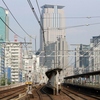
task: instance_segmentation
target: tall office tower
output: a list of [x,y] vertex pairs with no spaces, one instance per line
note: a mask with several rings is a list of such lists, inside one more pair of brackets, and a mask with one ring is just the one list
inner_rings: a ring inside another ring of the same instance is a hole
[[[4,8],[0,7],[0,18],[2,18],[0,19],[0,42],[6,42],[6,41],[9,41],[9,30],[8,27],[3,23],[3,21],[8,25],[9,24],[8,11],[5,9]],[[2,21],[2,20],[4,20]]]
[[[44,44],[42,30],[40,30],[40,50],[44,50],[46,56],[43,60],[43,57],[40,57],[40,62],[41,64],[39,65],[44,66],[46,66],[48,68],[55,68],[59,67],[63,69],[62,73],[61,73],[62,75],[60,76],[64,76],[66,75],[65,70],[68,65],[68,51],[67,53],[68,48],[66,40],[66,28],[65,30],[66,25],[65,22],[66,24],[66,19],[63,17],[65,17],[63,7],[64,9],[64,6],[56,5],[46,5],[42,6],[42,12],[41,21],[44,31],[45,45],[46,43],[45,50],[44,49]],[[62,81],[63,77],[61,79]]]
[[89,54],[88,50],[90,49],[90,45],[86,45],[80,44],[81,45],[77,46],[75,54],[75,68],[77,69],[75,73],[76,74],[80,74],[88,72],[89,71],[88,67],[89,69]]
[[[57,37],[62,37],[63,39],[66,35],[66,32],[64,28],[66,27],[65,23],[66,21],[64,17],[65,17],[63,7],[65,6],[55,5],[45,5],[43,6],[42,7],[42,11],[41,22],[43,26],[44,30],[45,43],[48,44],[52,43],[56,41],[57,41]],[[42,29],[40,32],[40,49],[42,49],[42,51],[44,46],[43,42],[43,38]]]
[[[4,77],[4,74],[5,74],[5,61],[4,61],[5,53],[4,52],[6,51],[4,49],[2,46],[4,42],[8,41],[9,40],[9,32],[7,26],[3,22],[4,21],[8,25],[8,11],[5,9],[4,8],[0,7],[0,17],[1,19],[0,19],[0,83]],[[2,20],[4,20],[2,21]],[[1,84],[1,83],[0,84]]]

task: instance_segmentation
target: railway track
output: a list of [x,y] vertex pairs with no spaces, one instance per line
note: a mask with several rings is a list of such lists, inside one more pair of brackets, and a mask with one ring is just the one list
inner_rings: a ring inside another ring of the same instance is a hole
[[62,92],[68,96],[70,96],[68,97],[72,99],[70,100],[100,100],[100,98],[93,95],[87,94],[83,92],[78,91],[80,92],[78,92],[71,90],[67,88],[63,87],[63,90],[60,92]]
[[[100,100],[100,98],[93,95],[90,95],[83,93],[75,91],[72,90],[63,86],[62,85],[62,89],[60,93],[61,94],[55,95],[51,94],[49,89],[46,88],[45,85],[40,85],[42,86],[38,85],[40,86],[34,86],[33,89],[32,93],[32,97],[29,97],[29,95],[26,96],[25,99],[18,99],[21,100]],[[19,87],[13,88],[11,89],[0,91],[0,100],[9,100],[13,99],[14,100],[19,100],[14,98],[18,98],[19,94],[21,94],[26,93],[25,86],[21,86]]]
[[37,88],[36,86],[33,90],[34,99],[29,99],[32,100],[55,100],[49,95],[51,94],[49,94],[44,90],[45,86],[38,86]]
[[0,91],[0,100],[9,100],[14,98],[18,98],[20,96],[18,95],[26,92],[25,85],[23,86],[21,86],[9,89]]
[[67,89],[63,87],[63,88],[60,93],[59,95],[54,95],[50,94],[45,90],[45,86],[40,86],[37,88],[35,87],[34,91],[33,95],[34,93],[34,99],[29,99],[32,100],[100,100],[100,99],[95,98],[88,96],[82,94],[71,90]]

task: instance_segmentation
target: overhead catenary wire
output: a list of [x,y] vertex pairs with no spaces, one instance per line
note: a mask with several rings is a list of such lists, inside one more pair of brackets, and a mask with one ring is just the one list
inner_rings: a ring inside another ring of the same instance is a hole
[[[83,27],[87,26],[96,25],[100,24],[100,22],[96,23],[93,23],[80,25],[71,26],[65,27],[53,28],[49,28],[50,31],[51,30],[56,30],[54,29],[61,30],[68,29],[72,28]],[[49,29],[44,29],[44,30],[48,30]]]
[[71,26],[64,28],[66,29],[71,28],[80,27],[87,26],[100,24],[100,22],[96,23],[93,23],[81,25]]
[[31,8],[33,13],[34,13],[35,17],[39,24],[41,29],[42,29],[43,34],[43,38],[44,44],[45,46],[45,42],[44,31],[43,27],[40,21],[39,20],[39,19],[36,13],[32,4],[30,0],[27,0]]
[[12,32],[19,37],[19,38],[24,39],[24,38],[15,33],[9,26],[5,23],[1,17],[0,18],[1,20]]
[[36,2],[38,9],[41,19],[42,17],[39,6],[38,0],[36,0]]
[[10,10],[7,5],[4,1],[5,0],[2,0],[2,1],[6,7],[7,9],[10,13],[16,22],[20,27],[29,37],[34,38],[32,36],[28,34],[18,21]]
[[52,19],[56,18],[67,19],[87,19],[96,18],[100,18],[100,16],[93,16],[81,17],[59,17],[55,16],[57,17],[45,17],[42,19]]
[[39,19],[36,13],[32,4],[30,0],[27,0],[30,7],[36,19],[39,24],[42,31],[43,40],[44,44],[44,49],[45,53],[44,51],[45,59],[43,66],[46,62],[46,46],[44,34],[44,29],[40,21],[39,20]]

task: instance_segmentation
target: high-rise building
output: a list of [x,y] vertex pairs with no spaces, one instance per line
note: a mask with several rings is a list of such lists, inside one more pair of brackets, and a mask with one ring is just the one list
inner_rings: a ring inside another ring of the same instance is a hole
[[5,57],[5,51],[3,47],[1,48],[0,49],[0,80],[3,76],[4,78],[5,68],[5,59],[4,61]]
[[76,51],[75,54],[75,67],[77,70],[78,71],[74,74],[79,74],[88,72],[89,70],[88,71],[89,63],[89,53],[90,45],[88,45],[80,44],[80,46],[79,44],[75,50]]
[[63,11],[64,6],[56,5],[49,5],[45,4],[47,5],[42,6],[42,10],[41,23],[43,27],[44,31],[45,45],[46,43],[45,50],[44,49],[44,42],[42,30],[40,30],[40,50],[44,50],[44,53],[46,50],[46,57],[44,60],[43,57],[40,57],[40,64],[41,66],[45,66],[49,68],[51,68],[60,67],[64,69],[67,65],[68,60],[67,53],[68,48],[66,40],[66,33],[65,29],[66,25],[66,21],[64,17],[65,17],[64,10]]
[[91,46],[90,55],[90,71],[96,71],[100,70],[99,63],[100,65],[100,36],[96,36],[92,37],[92,39],[90,41],[90,48]]
[[[0,7],[0,17],[1,19],[0,19],[0,42],[6,42],[6,41],[9,41],[9,30],[8,27],[4,24],[4,22],[8,25],[9,24],[8,11],[7,10],[1,7]],[[3,21],[5,21],[3,22]],[[3,21],[2,20],[3,20]]]
[[[60,37],[63,38],[66,36],[66,32],[65,30],[66,24],[65,26],[66,21],[64,17],[65,17],[63,7],[64,9],[64,6],[56,5],[46,5],[42,6],[42,12],[41,21],[44,31],[45,43],[48,44],[53,43],[58,40],[56,39]],[[40,32],[40,49],[44,50],[43,49],[44,46],[43,42],[43,38],[42,29]]]
[[[4,78],[4,75],[5,75],[5,60],[4,59],[5,58],[5,53],[4,52],[5,52],[4,47],[2,47],[2,46],[4,42],[9,41],[9,30],[8,30],[8,27],[4,23],[6,23],[8,25],[9,24],[8,11],[5,9],[4,8],[0,7],[0,83],[1,81]],[[4,21],[4,22],[3,21]],[[1,84],[1,83],[0,84]]]

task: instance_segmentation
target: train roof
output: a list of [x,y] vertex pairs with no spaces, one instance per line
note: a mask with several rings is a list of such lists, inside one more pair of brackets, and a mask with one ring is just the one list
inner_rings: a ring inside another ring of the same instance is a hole
[[83,77],[91,75],[95,75],[100,74],[100,71],[93,71],[95,72],[90,72],[82,74],[75,75],[66,77],[63,79],[68,79],[80,77]]
[[50,69],[45,73],[48,78],[51,78],[49,77],[53,74],[51,73],[55,73],[57,70],[59,72],[63,69],[61,68],[53,68],[55,69]]

